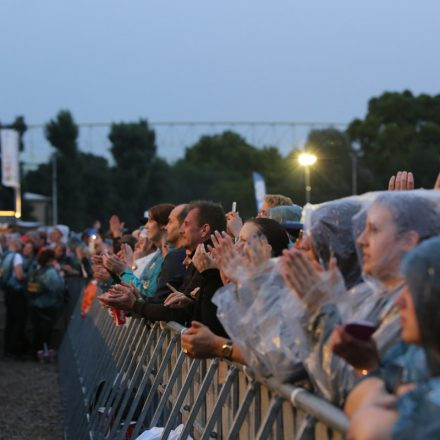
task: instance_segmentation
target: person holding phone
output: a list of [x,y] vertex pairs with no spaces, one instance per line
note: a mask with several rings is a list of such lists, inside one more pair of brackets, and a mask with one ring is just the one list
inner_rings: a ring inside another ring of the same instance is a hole
[[440,420],[438,416],[440,412],[440,342],[439,338],[440,326],[439,314],[440,306],[440,237],[435,237],[424,242],[408,253],[403,260],[402,269],[406,283],[396,301],[399,310],[401,326],[401,336],[405,343],[418,345],[424,350],[428,363],[429,377],[416,383],[397,383],[394,389],[390,389],[381,378],[366,379],[351,392],[347,399],[345,410],[351,421],[349,432],[349,439],[423,439],[440,438]]

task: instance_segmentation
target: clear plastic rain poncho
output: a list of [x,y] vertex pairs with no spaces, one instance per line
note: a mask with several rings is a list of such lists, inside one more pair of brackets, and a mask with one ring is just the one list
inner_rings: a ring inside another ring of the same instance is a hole
[[[226,331],[239,346],[249,365],[259,374],[265,376],[273,376],[282,382],[291,379],[295,374],[310,350],[304,329],[302,320],[306,314],[304,303],[288,289],[279,273],[279,261],[273,260],[265,267],[255,268],[253,277],[240,271],[239,288],[231,285],[225,287],[216,294],[214,301],[218,308],[217,313]],[[321,205],[317,208],[309,209],[310,223],[316,235],[313,245],[320,257],[328,260],[331,248],[342,269],[342,277],[339,272],[334,280],[325,274],[320,281],[330,292],[330,296],[314,299],[315,306],[334,302],[335,298],[346,291],[343,276],[352,282],[360,281],[360,269],[357,263],[355,247],[351,232],[351,218],[362,206],[356,199],[351,198],[344,200]]]
[[440,412],[440,342],[439,338],[440,324],[440,236],[424,242],[404,257],[403,270],[414,304],[421,337],[422,346],[426,352],[430,371],[432,378],[420,384],[412,391],[399,398],[397,405],[399,416],[393,430],[392,439],[440,438],[440,420],[438,416]]
[[359,379],[351,365],[330,350],[328,342],[334,326],[352,321],[366,320],[376,323],[378,327],[373,336],[382,360],[388,350],[400,342],[400,326],[398,313],[394,303],[403,283],[400,273],[400,263],[403,255],[420,240],[440,233],[440,216],[439,207],[440,195],[438,191],[413,191],[411,192],[388,192],[370,193],[362,196],[364,207],[353,219],[353,232],[358,244],[358,252],[362,263],[365,282],[352,288],[333,305],[322,307],[319,312],[309,318],[307,330],[312,348],[311,352],[304,362],[310,378],[319,393],[336,404],[342,405],[347,394]]
[[273,377],[282,382],[290,381],[300,369],[302,370],[301,361],[307,348],[304,346],[305,336],[299,321],[300,316],[305,312],[302,305],[290,292],[284,285],[283,279],[278,272],[278,259],[275,258],[256,269],[253,276],[246,275],[240,278],[238,285],[230,284],[221,289],[215,294],[213,301],[217,306],[217,315],[228,334],[239,347],[248,364],[256,374],[265,377]]

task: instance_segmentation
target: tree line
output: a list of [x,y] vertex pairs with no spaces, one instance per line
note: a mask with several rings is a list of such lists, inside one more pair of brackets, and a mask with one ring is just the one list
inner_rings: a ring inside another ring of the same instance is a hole
[[[114,164],[110,164],[104,157],[82,152],[78,148],[78,128],[70,112],[64,110],[45,125],[45,135],[55,151],[58,174],[58,203],[59,221],[79,230],[91,225],[96,218],[105,221],[115,212],[129,225],[136,227],[148,207],[161,202],[177,203],[197,199],[208,199],[222,202],[227,210],[234,200],[243,216],[253,216],[256,211],[251,171],[257,171],[265,177],[268,192],[288,195],[298,204],[304,204],[304,171],[297,163],[298,150],[294,149],[284,158],[276,146],[257,148],[237,133],[226,131],[222,134],[202,136],[195,144],[186,148],[184,156],[173,164],[158,155],[155,133],[146,120],[111,124],[109,136]],[[387,92],[370,100],[365,118],[353,120],[345,131],[331,128],[310,131],[305,146],[319,157],[312,170],[312,203],[351,195],[353,166],[357,167],[357,192],[384,189],[390,176],[400,169],[412,170],[416,177],[416,187],[431,187],[440,168],[440,96],[414,95],[410,91],[398,92]],[[27,172],[23,178],[23,190],[51,196],[52,163],[43,163],[36,170]],[[17,118],[22,134],[25,130],[24,118]]]

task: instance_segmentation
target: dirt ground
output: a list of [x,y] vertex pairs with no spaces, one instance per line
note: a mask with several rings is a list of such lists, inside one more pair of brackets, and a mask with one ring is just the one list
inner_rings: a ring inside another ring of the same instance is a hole
[[[57,364],[40,364],[34,361],[13,361],[0,358],[0,440],[60,440],[64,439],[62,408],[59,393]],[[0,353],[2,353],[3,331],[5,319],[4,315],[3,294],[0,291]]]

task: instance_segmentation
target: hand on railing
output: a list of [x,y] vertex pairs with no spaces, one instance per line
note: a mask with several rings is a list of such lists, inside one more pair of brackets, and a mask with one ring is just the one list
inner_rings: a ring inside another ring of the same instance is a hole
[[216,335],[206,326],[196,321],[192,321],[191,326],[181,334],[181,343],[182,349],[188,356],[196,358],[202,358],[221,357],[221,348],[224,343],[225,339]]

